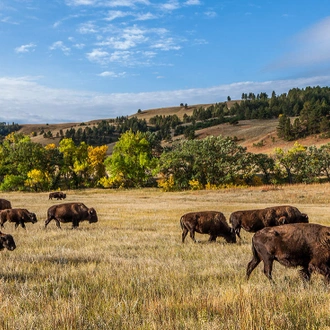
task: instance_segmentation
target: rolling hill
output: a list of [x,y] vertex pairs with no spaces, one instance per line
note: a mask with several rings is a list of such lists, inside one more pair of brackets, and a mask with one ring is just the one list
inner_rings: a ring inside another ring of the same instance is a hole
[[[245,120],[241,121],[236,125],[232,125],[227,123],[214,126],[196,131],[196,135],[199,140],[211,135],[216,136],[220,135],[225,136],[236,137],[239,144],[247,148],[249,152],[271,154],[276,147],[287,148],[291,148],[295,141],[285,141],[277,137],[276,128],[278,124],[278,119],[270,120]],[[32,141],[45,145],[53,142],[57,145],[60,139],[55,136],[60,130],[64,131],[71,128],[83,128],[87,126],[91,127],[101,121],[106,119],[101,119],[83,123],[81,123],[39,124],[23,124],[19,132],[31,136]],[[199,104],[186,107],[182,106],[152,109],[141,111],[128,117],[136,117],[139,119],[144,119],[148,120],[157,115],[161,116],[176,115],[182,120],[184,113],[191,115],[194,109],[202,107],[206,108],[212,104]],[[315,145],[319,146],[330,142],[330,139],[322,139],[317,136],[310,136],[310,137],[298,140],[298,142],[305,146]],[[40,132],[46,132],[50,131],[54,137],[52,138],[44,138]],[[111,152],[113,145],[109,145],[109,154]],[[179,139],[183,136],[178,136],[173,139]],[[232,103],[237,101],[230,101]]]

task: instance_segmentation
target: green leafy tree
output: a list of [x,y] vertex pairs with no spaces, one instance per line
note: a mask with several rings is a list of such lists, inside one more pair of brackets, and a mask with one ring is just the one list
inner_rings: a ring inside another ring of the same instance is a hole
[[308,166],[306,165],[307,157],[306,147],[305,147],[300,144],[296,142],[294,145],[294,147],[286,151],[281,148],[276,148],[274,157],[276,166],[279,172],[284,171],[287,175],[287,182],[291,184],[295,182],[301,182],[304,172]]
[[159,173],[165,181],[170,179],[174,181],[174,187],[177,189],[185,189],[189,188],[189,182],[193,180],[204,186],[208,184],[214,185],[218,185],[230,183],[235,183],[235,180],[246,175],[246,168],[243,160],[246,156],[246,151],[244,147],[239,146],[230,138],[223,138],[222,136],[214,137],[212,136],[202,140],[185,140],[175,143],[170,150],[165,150],[161,156],[159,162]]
[[153,177],[153,171],[157,165],[157,158],[154,157],[152,153],[152,148],[146,133],[139,131],[135,133],[131,130],[122,134],[115,146],[112,155],[105,160],[105,165],[109,175],[109,179],[114,186],[129,187],[142,187],[148,185]]

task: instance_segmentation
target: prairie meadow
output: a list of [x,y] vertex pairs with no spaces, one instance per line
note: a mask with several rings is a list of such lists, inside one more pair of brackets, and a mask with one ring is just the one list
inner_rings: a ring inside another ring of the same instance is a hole
[[[228,244],[221,237],[214,243],[208,243],[208,235],[195,234],[200,243],[194,243],[188,235],[184,244],[181,243],[181,231],[179,220],[184,213],[192,211],[213,210],[223,212],[227,219],[232,211],[286,204],[298,207],[300,211],[307,213],[311,222],[330,226],[330,184],[277,186],[177,192],[163,192],[157,189],[125,190],[94,190],[66,191],[67,199],[63,201],[48,200],[48,193],[25,193],[19,192],[1,193],[0,197],[10,200],[14,209],[19,206],[37,214],[38,223],[26,223],[26,230],[20,227],[15,230],[14,223],[6,223],[1,231],[13,235],[17,248],[13,251],[0,251],[0,329],[197,329],[330,329],[330,287],[324,284],[323,277],[313,273],[311,283],[306,285],[299,279],[298,269],[288,269],[275,262],[273,276],[276,284],[271,284],[263,273],[261,263],[252,274],[248,282],[245,278],[246,267],[251,258],[251,239],[253,235],[242,230],[242,239],[235,244]],[[57,228],[53,220],[44,228],[47,210],[50,206],[64,202],[83,202],[88,207],[94,207],[98,214],[99,222],[92,224],[81,222],[78,229],[72,231],[71,224],[61,224],[62,230]]]

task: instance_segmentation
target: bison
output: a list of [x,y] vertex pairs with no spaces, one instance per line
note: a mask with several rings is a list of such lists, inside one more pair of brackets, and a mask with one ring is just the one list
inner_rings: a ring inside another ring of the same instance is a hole
[[79,222],[86,220],[90,223],[94,223],[98,221],[98,217],[95,208],[88,208],[82,203],[64,203],[62,204],[54,205],[49,208],[47,212],[47,218],[45,222],[45,229],[49,222],[54,219],[58,228],[60,228],[60,222],[65,223],[72,222],[72,228],[76,228],[79,226]]
[[7,234],[3,234],[5,233],[0,232],[0,250],[7,249],[10,251],[13,251],[16,247],[16,245],[12,236],[13,235]]
[[66,193],[64,193],[60,191],[58,192],[53,192],[49,193],[49,199],[53,200],[51,199],[55,198],[58,200],[61,200],[66,198]]
[[37,222],[37,218],[35,213],[30,212],[26,209],[20,208],[15,208],[11,209],[6,209],[1,211],[0,214],[0,226],[3,227],[5,222],[11,222],[15,223],[15,230],[20,224],[22,228],[26,229],[25,224],[27,222],[32,222],[33,224]]
[[301,212],[294,206],[285,205],[283,206],[277,206],[269,207],[262,209],[249,210],[239,211],[233,212],[230,216],[229,221],[236,233],[239,238],[241,238],[240,233],[241,227],[248,232],[256,232],[261,229],[265,227],[269,227],[276,226],[284,224],[293,223],[308,223],[308,218],[307,214]]
[[216,241],[217,236],[223,237],[229,243],[236,243],[236,237],[235,232],[228,224],[225,217],[221,212],[213,211],[203,211],[201,212],[193,212],[185,214],[180,218],[180,223],[182,230],[182,243],[184,243],[185,238],[188,232],[190,232],[190,236],[195,243],[196,241],[195,236],[195,232],[202,234],[206,234],[210,235],[209,241]]
[[12,208],[11,203],[11,202],[5,199],[1,199],[0,197],[0,210],[9,209],[11,209]]
[[267,227],[255,233],[252,239],[252,247],[253,257],[247,267],[246,275],[248,280],[252,272],[262,260],[264,264],[264,273],[269,280],[273,281],[272,276],[272,269],[274,260],[276,260],[281,264],[288,267],[301,267],[300,274],[303,280],[309,281],[313,271],[317,272],[325,276],[326,281],[330,282],[330,228],[319,224],[303,223],[297,223],[295,224],[288,224],[275,227]]

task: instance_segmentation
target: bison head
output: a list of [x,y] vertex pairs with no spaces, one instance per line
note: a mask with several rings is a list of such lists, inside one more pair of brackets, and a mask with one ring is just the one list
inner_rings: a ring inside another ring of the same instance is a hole
[[16,245],[12,236],[13,235],[0,233],[1,234],[0,239],[0,250],[3,250],[5,248],[9,250],[9,251],[13,251],[16,247]]
[[89,223],[94,223],[98,221],[98,217],[95,209],[94,208],[90,208],[88,209],[89,219]]
[[301,213],[300,220],[302,223],[308,223],[309,221],[308,215],[304,213]]
[[36,214],[35,213],[31,213],[30,211],[29,215],[29,219],[30,218],[32,223],[36,223],[37,221]]
[[228,243],[236,243],[236,233],[234,229],[232,228],[230,228],[230,232],[225,238],[227,242]]

